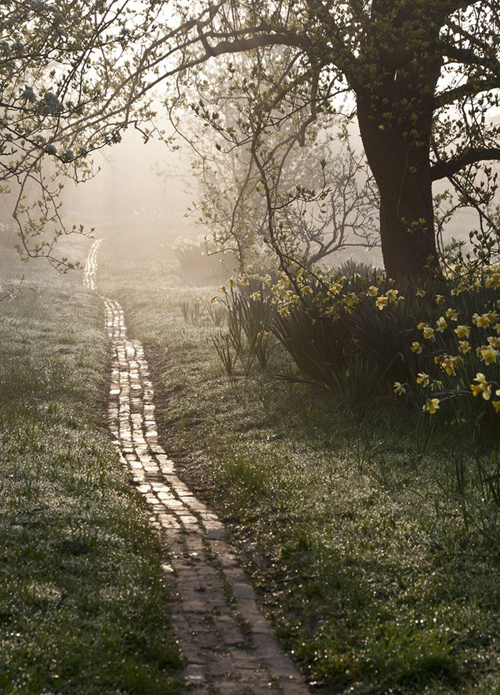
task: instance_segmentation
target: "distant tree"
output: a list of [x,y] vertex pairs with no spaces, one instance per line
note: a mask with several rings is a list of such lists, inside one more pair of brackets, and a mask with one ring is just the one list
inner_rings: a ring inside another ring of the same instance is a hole
[[132,124],[141,128],[145,138],[150,134],[147,124],[150,114],[147,104],[135,109],[135,85],[128,78],[141,43],[158,12],[153,3],[92,0],[4,0],[0,6],[0,191],[12,201],[12,212],[18,232],[18,248],[23,258],[44,256],[60,268],[67,266],[67,259],[59,258],[55,251],[55,243],[62,234],[77,230],[66,229],[61,219],[59,195],[65,176],[81,182],[94,174],[90,158],[92,152],[120,140],[122,130]]

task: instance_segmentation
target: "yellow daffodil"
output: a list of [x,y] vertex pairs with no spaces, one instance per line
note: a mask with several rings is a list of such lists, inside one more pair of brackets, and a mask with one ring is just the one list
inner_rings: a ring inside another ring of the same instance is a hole
[[383,310],[385,306],[386,307],[388,303],[388,298],[385,296],[381,296],[383,297],[379,297],[376,301],[376,305],[379,310]]
[[436,412],[439,408],[440,401],[437,397],[432,399],[428,399],[426,403],[422,408],[424,412],[429,412],[431,415],[436,413]]
[[387,291],[386,296],[388,297],[389,301],[396,301],[399,291],[396,289],[391,289]]
[[479,327],[486,328],[490,325],[491,322],[490,315],[487,313],[480,315],[477,313],[475,313],[472,318],[472,322],[477,326]]
[[458,319],[458,311],[452,308],[448,308],[445,314],[446,317],[453,321],[457,321]]
[[245,277],[241,278],[240,278],[239,282],[240,286],[249,286],[249,279]]
[[404,395],[406,392],[406,388],[399,382],[395,382],[393,388],[394,393],[397,395]]
[[496,413],[499,413],[500,411],[500,400],[496,401],[491,401],[491,403]]
[[460,342],[459,340],[459,351],[463,354],[467,354],[471,349],[470,343],[469,342],[465,340],[461,340]]
[[416,292],[416,295],[423,298],[424,297],[427,295],[426,291],[422,289],[418,289]]
[[445,301],[445,297],[443,295],[439,294],[438,293],[435,297],[435,301],[438,305],[444,302]]
[[499,351],[490,345],[485,346],[478,347],[476,352],[478,357],[488,365],[496,362],[498,357]]
[[419,372],[416,379],[417,384],[419,384],[425,387],[429,386],[430,382],[430,378],[429,375],[423,372]]
[[487,277],[484,284],[485,288],[499,288],[500,286],[500,274],[496,273],[491,274],[488,278]]
[[418,341],[413,341],[411,345],[411,349],[412,353],[417,354],[421,354],[423,350],[422,346],[421,345]]
[[444,317],[441,316],[436,322],[436,327],[437,331],[442,333],[446,329],[448,325]]
[[378,289],[377,287],[372,285],[372,286],[369,287],[367,291],[367,296],[376,297],[378,296]]
[[491,396],[491,385],[487,381],[483,373],[477,373],[473,381],[477,382],[477,385],[473,384],[470,384],[470,387],[475,398],[481,393],[484,400],[489,400]]
[[423,337],[426,339],[434,339],[434,329],[428,326],[423,329]]
[[469,338],[470,334],[470,327],[465,325],[459,325],[454,331],[459,338]]
[[421,322],[417,325],[417,329],[421,331],[425,330],[423,329],[427,327],[428,327],[429,324],[425,322]]

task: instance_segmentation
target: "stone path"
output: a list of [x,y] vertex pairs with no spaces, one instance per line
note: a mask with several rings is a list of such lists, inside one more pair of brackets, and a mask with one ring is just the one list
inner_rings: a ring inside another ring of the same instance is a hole
[[[152,511],[152,522],[163,534],[169,560],[164,566],[164,571],[175,584],[178,600],[172,607],[172,621],[185,661],[184,677],[190,692],[197,695],[259,695],[263,693],[282,693],[286,695],[307,695],[310,691],[275,637],[270,625],[259,610],[254,590],[248,581],[238,559],[226,541],[224,527],[215,514],[195,497],[175,473],[175,466],[158,442],[153,389],[143,348],[140,342],[127,339],[123,310],[116,301],[104,298],[106,313],[106,329],[112,341],[114,356],[109,411],[110,427],[123,464],[129,468],[134,483],[146,499]],[[101,239],[92,244],[85,268],[85,287],[96,291],[96,258]]]

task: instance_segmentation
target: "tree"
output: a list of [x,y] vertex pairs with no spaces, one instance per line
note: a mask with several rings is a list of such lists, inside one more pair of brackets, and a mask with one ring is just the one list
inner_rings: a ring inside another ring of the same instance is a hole
[[[380,192],[380,226],[382,250],[387,272],[392,276],[424,273],[438,265],[434,220],[432,187],[435,180],[448,179],[465,199],[474,199],[479,186],[475,174],[483,163],[500,159],[499,128],[488,121],[489,110],[498,106],[498,90],[500,86],[500,62],[499,53],[500,9],[496,0],[469,1],[465,0],[377,0],[295,1],[281,2],[252,2],[244,6],[230,2],[207,6],[194,17],[185,10],[183,44],[177,48],[182,58],[176,67],[184,75],[213,57],[249,50],[258,80],[261,104],[277,125],[302,113],[302,125],[335,107],[333,95],[347,89],[354,95],[358,123],[366,155]],[[248,87],[227,63],[225,94],[236,100],[240,90]],[[273,62],[294,67],[287,73],[282,69],[279,85],[269,67]],[[252,130],[263,132],[270,124],[254,113]],[[204,113],[205,119],[215,121],[214,114]],[[186,82],[179,81],[179,94]]]
[[133,63],[138,60],[144,38],[157,13],[152,4],[122,0],[65,0],[20,2],[16,0],[5,0],[0,9],[0,192],[13,199],[13,216],[18,229],[18,248],[23,258],[43,256],[59,268],[67,267],[67,259],[57,257],[54,250],[57,239],[64,233],[83,230],[66,229],[61,219],[59,196],[64,176],[81,182],[94,174],[90,158],[92,152],[120,140],[123,129],[132,124],[141,129],[145,137],[149,137],[148,123],[151,113],[147,104],[136,108],[134,85],[127,80]]
[[[246,116],[252,125],[251,154],[264,179],[265,167],[258,154],[263,131],[290,121],[298,142],[303,138],[307,125],[336,108],[334,95],[349,92],[355,101],[357,118],[366,156],[379,190],[381,243],[386,270],[391,276],[418,275],[438,266],[431,187],[436,180],[448,179],[465,198],[484,194],[474,174],[485,163],[500,159],[499,129],[487,119],[492,108],[499,105],[500,71],[500,10],[497,0],[250,0],[244,4],[233,0],[165,3],[161,0],[143,0],[131,5],[126,21],[119,16],[121,5],[115,7],[118,18],[103,24],[89,21],[89,27],[97,28],[103,41],[94,42],[90,32],[87,52],[82,50],[75,19],[72,26],[77,40],[74,52],[56,39],[56,55],[43,53],[43,39],[38,50],[45,71],[52,60],[65,60],[70,54],[78,75],[92,83],[94,90],[76,88],[75,110],[83,100],[91,112],[73,122],[102,135],[94,142],[109,142],[130,117],[132,105],[166,81],[172,89],[168,108],[182,101],[188,81],[206,79],[206,66],[211,59],[246,53],[255,75],[256,98],[262,108]],[[253,87],[227,63],[225,91],[236,102],[239,89]],[[59,105],[44,94],[34,97],[39,114],[60,122]],[[19,88],[30,68],[24,63],[24,69],[9,72],[8,84]],[[89,3],[59,0],[55,5],[86,14]],[[70,72],[61,71],[55,96],[67,95],[63,84],[74,85]],[[91,2],[98,19],[113,3]],[[202,115],[216,123],[217,112]],[[269,219],[269,234],[274,234],[273,220]],[[47,37],[54,37],[57,29],[48,29]],[[32,92],[23,91],[25,100],[30,101]],[[40,0],[33,0],[28,7],[39,6]],[[9,3],[22,10],[25,3]],[[110,57],[100,60],[111,47]]]

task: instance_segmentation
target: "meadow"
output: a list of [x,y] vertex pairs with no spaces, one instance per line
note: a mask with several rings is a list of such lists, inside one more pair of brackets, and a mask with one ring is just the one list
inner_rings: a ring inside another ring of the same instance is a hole
[[[129,333],[144,343],[156,390],[157,417],[163,445],[175,460],[186,482],[212,505],[227,525],[278,634],[318,693],[500,693],[498,638],[500,597],[498,462],[493,446],[450,422],[437,424],[423,407],[389,394],[367,399],[361,408],[302,378],[288,352],[271,342],[264,369],[248,351],[228,368],[215,345],[224,348],[225,319],[209,299],[218,295],[218,280],[181,274],[166,233],[122,228],[106,230],[99,258],[98,284],[102,292],[122,302]],[[355,393],[362,393],[362,378]]]
[[[0,355],[0,692],[8,695],[50,693],[165,695],[183,692],[180,674],[181,660],[168,621],[168,607],[174,592],[164,581],[160,566],[164,560],[160,542],[148,523],[148,511],[130,483],[111,444],[107,429],[107,397],[111,356],[103,328],[104,316],[101,300],[83,288],[81,271],[60,276],[43,260],[21,265],[11,247],[1,246]],[[83,260],[91,242],[80,238],[69,243],[66,249],[74,260]]]

